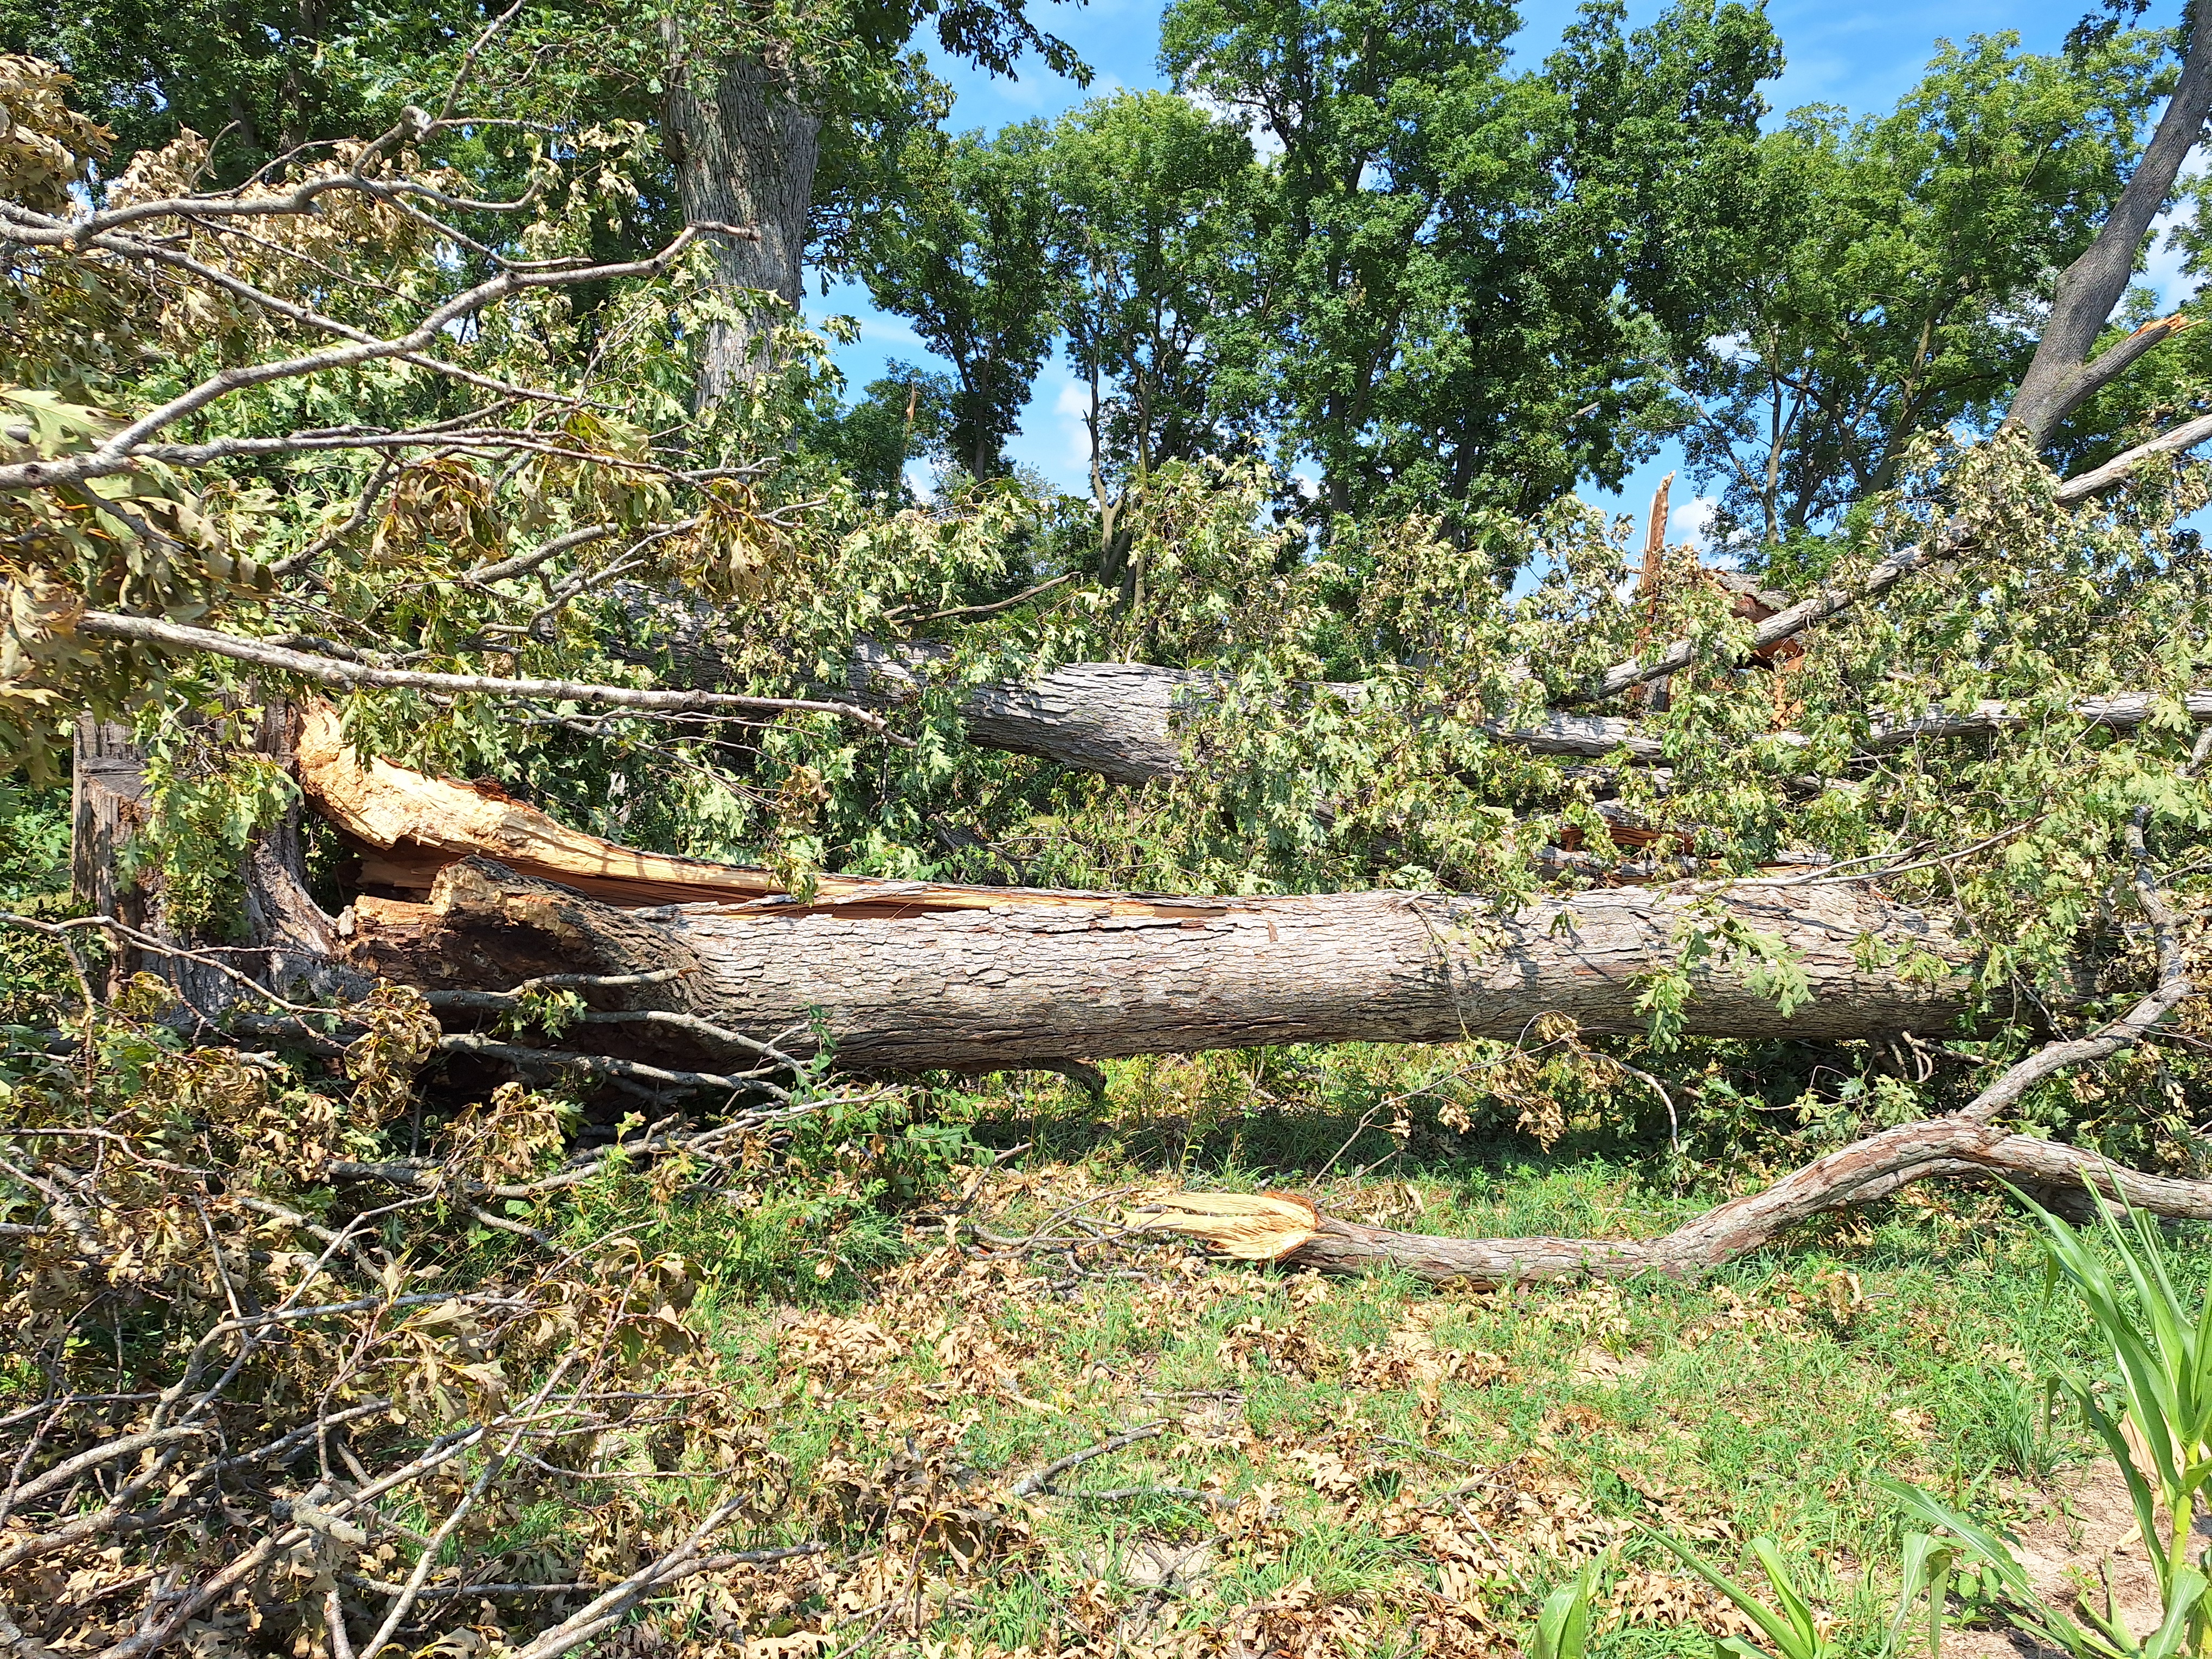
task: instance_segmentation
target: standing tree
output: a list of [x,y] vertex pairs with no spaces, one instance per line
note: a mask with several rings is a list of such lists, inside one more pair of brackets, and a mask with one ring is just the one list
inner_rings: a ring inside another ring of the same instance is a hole
[[801,268],[828,206],[816,181],[825,133],[849,175],[858,160],[848,154],[886,118],[894,135],[906,124],[896,117],[921,94],[900,54],[919,27],[930,23],[943,50],[996,74],[1010,73],[1025,52],[1034,52],[1053,73],[1088,76],[1072,49],[1031,22],[1020,0],[854,0],[854,3],[810,9],[801,17],[747,5],[660,10],[659,28],[666,49],[665,143],[677,171],[678,200],[686,222],[743,224],[758,231],[757,240],[726,245],[717,264],[720,290],[734,314],[714,320],[702,366],[702,398],[715,399],[778,365],[752,314],[762,295],[795,308],[799,298]]
[[1008,128],[992,142],[975,134],[951,139],[933,129],[914,134],[902,156],[899,192],[878,210],[860,240],[856,261],[879,306],[908,318],[924,343],[952,365],[953,386],[947,402],[949,454],[975,480],[992,480],[1006,471],[1002,447],[1017,428],[1037,371],[1057,333],[1063,274],[1057,251],[1066,207],[1050,185],[1046,129],[1033,123]]
[[2130,32],[2077,54],[2021,54],[2009,36],[1948,47],[1893,113],[1850,124],[1828,109],[1798,111],[1747,159],[1747,187],[1764,204],[1717,251],[1738,261],[1737,299],[1702,339],[1690,338],[1676,379],[1694,412],[1685,434],[1693,469],[1721,481],[1719,533],[1728,543],[1774,549],[1831,527],[1844,511],[1891,486],[1917,436],[1961,422],[1986,426],[2002,415],[2036,346],[2020,325],[2021,297],[2081,254],[2112,209],[2137,154],[2137,131],[2159,83],[2165,43],[2154,34]]
[[1267,328],[1267,309],[1255,290],[1253,208],[1261,183],[1247,135],[1172,95],[1153,93],[1101,99],[1061,119],[1053,138],[1054,186],[1068,204],[1060,222],[1069,286],[1062,313],[1070,365],[1089,389],[1085,420],[1091,453],[1091,488],[1103,551],[1101,578],[1133,599],[1135,574],[1127,559],[1130,537],[1123,515],[1132,491],[1163,465],[1217,454],[1239,437],[1234,424],[1254,411],[1251,388],[1234,388],[1227,367],[1255,360],[1251,337]]
[[1508,72],[1504,44],[1519,22],[1505,5],[1291,0],[1249,6],[1186,0],[1164,20],[1163,59],[1182,88],[1235,114],[1273,147],[1255,247],[1265,317],[1245,332],[1258,360],[1244,372],[1263,393],[1286,461],[1311,461],[1326,513],[1488,503],[1529,513],[1560,497],[1582,477],[1613,483],[1650,446],[1665,404],[1650,360],[1668,326],[1695,331],[1711,321],[1715,270],[1689,250],[1731,230],[1748,208],[1736,177],[1756,143],[1759,82],[1779,71],[1778,47],[1763,16],[1739,6],[1686,5],[1626,37],[1620,6],[1590,8],[1540,71]]

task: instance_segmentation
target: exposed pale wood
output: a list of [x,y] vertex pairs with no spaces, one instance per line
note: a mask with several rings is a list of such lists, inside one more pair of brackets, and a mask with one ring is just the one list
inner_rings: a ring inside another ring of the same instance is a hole
[[[1465,1036],[1515,1036],[1545,1012],[1564,1012],[1595,1031],[1641,1029],[1641,976],[1673,961],[1702,895],[1613,890],[1545,900],[1501,918],[1486,901],[1386,891],[1282,898],[1149,896],[824,878],[805,902],[778,894],[770,872],[639,852],[572,830],[503,795],[355,757],[329,710],[310,710],[297,748],[300,777],[318,809],[383,856],[429,904],[356,906],[343,954],[357,967],[422,985],[500,988],[544,972],[632,974],[680,967],[680,983],[645,988],[636,1006],[675,1008],[755,1035],[806,1028],[817,1014],[843,1060],[868,1066],[986,1068],[1292,1042],[1449,1040]],[[1752,882],[1719,889],[1713,901],[1801,957],[1814,994],[1787,1020],[1729,963],[1711,964],[1689,1013],[1690,1030],[1711,1034],[1792,1033],[1815,1039],[1949,1026],[1964,1009],[1966,950],[1938,926],[1853,884],[1787,888]],[[1934,986],[1858,965],[1863,941],[1893,952],[1923,951],[1961,970]],[[669,896],[695,901],[637,915],[634,908]],[[592,901],[592,891],[612,893],[634,913]]]
[[[73,743],[72,830],[71,866],[74,896],[90,913],[112,915],[131,927],[145,927],[145,907],[138,883],[125,873],[124,866],[131,837],[144,825],[146,811],[143,758],[125,726],[80,714]],[[140,965],[135,951],[119,945],[111,960],[111,993]]]
[[[276,990],[310,993],[337,984],[358,989],[352,974],[332,968],[337,941],[331,918],[319,909],[306,886],[295,811],[253,837],[239,872],[241,914],[226,920],[215,938],[179,932],[164,909],[158,877],[128,872],[130,841],[147,826],[150,809],[143,757],[124,726],[80,717],[74,745],[72,875],[76,896],[94,914],[108,915],[156,940],[221,960]],[[111,991],[131,974],[149,970],[167,979],[186,1004],[211,1014],[236,1000],[240,984],[204,961],[163,955],[118,939],[111,960]],[[278,704],[263,710],[253,744],[258,751],[288,765],[293,747],[293,714]]]
[[[641,851],[567,828],[539,811],[489,787],[425,775],[378,758],[366,762],[346,743],[335,709],[319,702],[306,709],[296,750],[297,774],[304,793],[318,811],[367,848],[363,871],[369,884],[427,897],[440,871],[463,856],[483,854],[520,873],[570,886],[611,904],[632,906],[717,901],[787,900],[782,880],[768,870]],[[817,879],[813,902],[849,915],[868,911],[904,915],[932,910],[988,909],[1018,903],[1040,908],[1074,907],[1090,912],[1106,902],[1116,915],[1149,916],[1203,914],[1213,902],[1020,890],[823,875]]]

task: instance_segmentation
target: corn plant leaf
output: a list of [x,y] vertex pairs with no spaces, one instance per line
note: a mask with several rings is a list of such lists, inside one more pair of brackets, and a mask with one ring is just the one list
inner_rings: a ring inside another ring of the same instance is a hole
[[2045,1602],[2033,1588],[2013,1551],[1996,1534],[1945,1504],[1918,1486],[1877,1475],[1873,1483],[1898,1498],[1916,1517],[1955,1536],[1996,1578],[2000,1595],[2018,1626],[2032,1636],[2079,1659],[2141,1659],[2135,1644],[2082,1626]]
[[[1662,1532],[1651,1534],[1732,1602],[1765,1633],[1781,1659],[1818,1659],[1822,1650],[1815,1632],[1809,1641],[1793,1617],[1774,1611],[1747,1588],[1740,1584],[1683,1541]],[[1753,1541],[1755,1553],[1762,1544],[1771,1552],[1773,1541],[1763,1538]],[[1725,1640],[1717,1645],[1732,1652]],[[1766,1566],[1766,1557],[1760,1555],[1762,1565]]]

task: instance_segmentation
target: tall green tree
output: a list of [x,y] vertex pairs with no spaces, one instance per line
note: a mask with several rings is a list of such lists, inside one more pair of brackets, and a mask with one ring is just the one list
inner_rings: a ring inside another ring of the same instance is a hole
[[472,106],[536,127],[564,149],[580,133],[624,120],[653,127],[660,146],[630,155],[635,209],[609,214],[608,255],[653,246],[683,222],[732,225],[750,234],[715,240],[714,269],[726,309],[705,329],[698,392],[708,402],[750,384],[779,361],[768,338],[782,322],[776,308],[798,306],[803,262],[836,243],[863,211],[908,131],[943,114],[944,95],[911,45],[925,31],[951,57],[1006,74],[1027,53],[1054,72],[1088,76],[1073,51],[1030,18],[1024,0],[835,0],[794,9],[745,0],[553,0],[514,11],[479,0],[190,0],[171,8],[137,0],[0,0],[0,49],[50,58],[75,76],[80,106],[118,131],[110,173],[187,129],[221,140],[211,160],[213,182],[234,183],[301,144],[368,132],[397,115],[402,87],[416,98],[467,63],[476,88]]
[[1251,336],[1267,322],[1252,248],[1255,209],[1264,182],[1245,131],[1173,94],[1146,91],[1095,100],[1061,119],[1052,136],[1053,184],[1067,206],[1060,223],[1066,290],[1060,313],[1069,363],[1089,393],[1085,416],[1108,581],[1120,580],[1127,538],[1120,520],[1128,489],[1164,463],[1220,451],[1248,435],[1239,428],[1258,401],[1235,370],[1256,360]]
[[328,50],[349,38],[363,21],[364,9],[354,0],[294,0],[289,4],[236,4],[226,0],[88,0],[64,5],[55,0],[0,0],[0,50],[52,58],[74,75],[76,106],[117,133],[116,167],[141,149],[159,147],[185,129],[226,139],[214,155],[216,182],[234,183],[277,155],[309,142],[356,133],[368,123],[363,86],[343,63],[332,63]]
[[1712,274],[1680,247],[1744,210],[1735,173],[1756,144],[1760,82],[1780,70],[1779,45],[1762,15],[1745,6],[1688,0],[1648,28],[1626,33],[1619,3],[1592,3],[1541,70],[1509,73],[1505,46],[1520,21],[1511,6],[1480,0],[1178,0],[1164,21],[1163,59],[1180,88],[1232,112],[1273,150],[1255,243],[1267,326],[1252,331],[1251,374],[1286,460],[1318,468],[1324,509],[1340,514],[1382,503],[1493,504],[1526,510],[1557,498],[1581,478],[1617,481],[1663,424],[1667,397],[1650,365],[1670,331],[1702,325]]
[[879,307],[908,319],[927,346],[952,366],[954,388],[948,401],[948,447],[951,459],[975,479],[994,478],[1007,471],[1003,446],[1016,429],[1037,373],[1058,331],[1064,276],[1061,254],[1067,205],[1052,185],[1048,131],[1041,121],[1009,127],[991,141],[974,133],[954,137],[932,129],[911,135],[898,167],[903,187],[876,216],[859,240],[855,263]]
[[1705,339],[1686,330],[1676,377],[1691,409],[1686,435],[1693,470],[1720,484],[1720,533],[1747,547],[1777,547],[1832,521],[1850,504],[1889,486],[1911,439],[1955,422],[1984,428],[1998,418],[2036,347],[2035,319],[2056,276],[2090,243],[2139,152],[2138,128],[2166,82],[2167,33],[2129,31],[2064,54],[2024,53],[2012,33],[1942,48],[1923,79],[1890,113],[1854,121],[1831,107],[1801,109],[1761,143],[1741,187],[1753,208],[1704,245],[1737,290],[1733,309],[1715,313]]

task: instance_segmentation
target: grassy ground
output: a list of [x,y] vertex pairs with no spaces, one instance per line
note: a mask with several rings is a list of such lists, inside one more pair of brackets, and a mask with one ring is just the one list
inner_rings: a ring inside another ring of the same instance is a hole
[[[2045,1422],[2043,1380],[2095,1357],[2074,1307],[2045,1296],[2039,1249],[2001,1195],[1935,1188],[1819,1227],[1705,1281],[1443,1292],[1388,1277],[1342,1281],[1211,1262],[1171,1242],[1112,1237],[1127,1206],[1170,1188],[1292,1186],[1346,1217],[1438,1233],[1655,1234],[1756,1178],[1747,1173],[1674,1189],[1648,1163],[1593,1157],[1570,1140],[1545,1157],[1525,1137],[1390,1133],[1373,1090],[1339,1098],[1320,1085],[1267,1109],[1266,1078],[1218,1060],[1117,1066],[1104,1102],[1035,1078],[963,1102],[975,1141],[1003,1155],[957,1175],[906,1230],[898,1261],[861,1273],[850,1261],[891,1242],[848,1225],[815,1245],[819,1294],[749,1295],[727,1274],[698,1310],[792,1474],[791,1536],[840,1528],[842,1566],[789,1569],[781,1616],[747,1615],[752,1653],[1051,1651],[1139,1654],[1476,1654],[1517,1645],[1544,1591],[1585,1560],[1606,1563],[1604,1655],[1705,1654],[1729,1617],[1651,1536],[1669,1530],[1737,1566],[1752,1535],[1776,1537],[1851,1645],[1870,1650],[1887,1612],[1899,1517],[1868,1476],[1903,1475],[2002,1522],[2049,1510],[2088,1451],[2076,1425]],[[1108,1448],[1024,1492],[1023,1477],[1097,1447]],[[2180,1249],[2189,1273],[2212,1270],[2212,1248],[2190,1235]]]

